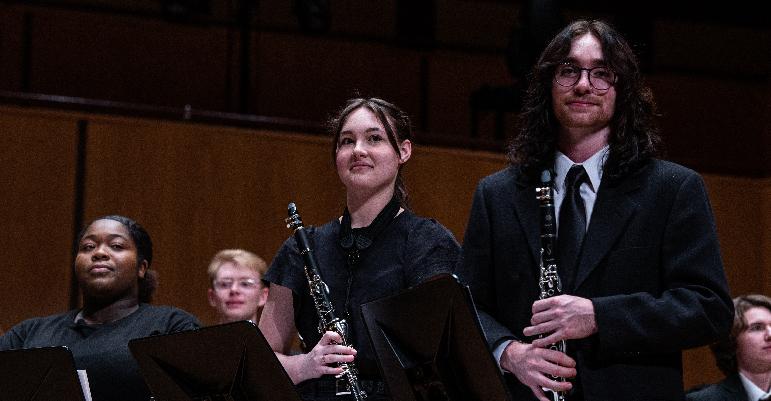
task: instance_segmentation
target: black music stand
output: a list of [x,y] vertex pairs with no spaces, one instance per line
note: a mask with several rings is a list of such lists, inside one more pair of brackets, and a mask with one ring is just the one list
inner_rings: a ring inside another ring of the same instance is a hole
[[196,401],[200,400],[225,401],[301,401],[290,379],[258,328],[251,321],[241,321],[183,332],[142,338],[129,341],[129,348],[137,361],[147,384],[157,401]]
[[66,346],[59,346],[5,351],[0,352],[0,401],[48,401],[52,400],[71,401],[85,401],[83,391],[77,373],[71,351]]
[[443,275],[399,294],[374,301],[362,305],[362,314],[384,378],[394,400],[407,401],[486,401],[509,400],[502,375],[487,346],[468,288],[460,284],[455,276]]

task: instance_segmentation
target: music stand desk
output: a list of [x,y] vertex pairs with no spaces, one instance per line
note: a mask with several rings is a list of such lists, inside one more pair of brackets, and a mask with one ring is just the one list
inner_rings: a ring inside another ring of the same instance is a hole
[[0,352],[0,401],[85,401],[82,387],[78,377],[71,351],[66,346],[58,346],[4,351]]
[[465,401],[492,401],[509,399],[501,373],[487,345],[468,288],[460,284],[455,276],[443,275],[396,295],[383,298],[362,305],[362,314],[382,372],[393,399],[403,401],[432,401],[436,400]]
[[129,341],[129,348],[137,361],[147,384],[157,401],[223,400],[228,401],[301,401],[293,384],[258,328],[251,321],[242,321],[171,334],[147,337]]

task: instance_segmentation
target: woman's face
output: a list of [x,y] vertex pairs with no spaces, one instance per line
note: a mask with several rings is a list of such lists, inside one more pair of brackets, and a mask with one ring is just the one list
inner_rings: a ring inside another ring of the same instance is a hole
[[368,193],[374,193],[393,188],[400,166],[409,159],[411,151],[411,144],[409,140],[402,141],[399,145],[401,155],[397,153],[390,143],[387,132],[375,114],[366,108],[361,107],[349,114],[343,125],[338,139],[336,155],[336,166],[339,177],[349,192]]
[[76,277],[86,298],[115,299],[131,296],[136,298],[138,289],[138,279],[144,277],[147,267],[147,261],[138,262],[136,246],[127,228],[120,222],[107,219],[95,220],[86,230],[78,245],[78,250],[75,262]]

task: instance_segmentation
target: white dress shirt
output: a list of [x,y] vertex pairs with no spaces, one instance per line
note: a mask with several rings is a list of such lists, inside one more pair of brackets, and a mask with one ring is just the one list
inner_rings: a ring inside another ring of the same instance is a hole
[[[576,163],[570,159],[560,151],[556,152],[554,168],[555,177],[553,190],[555,209],[555,215],[558,229],[559,223],[559,214],[562,201],[565,195],[565,180],[568,170],[575,164],[582,164],[587,173],[589,181],[582,183],[579,190],[585,206],[586,216],[586,226],[588,230],[593,209],[596,199],[602,176],[604,164],[607,158],[609,148],[608,144],[582,163]],[[505,349],[512,340],[507,340],[498,345],[492,353],[500,368],[500,359]]]
[[771,397],[771,389],[767,392],[764,391],[740,372],[739,371],[739,376],[749,400],[752,401],[756,401],[761,400],[767,397]]

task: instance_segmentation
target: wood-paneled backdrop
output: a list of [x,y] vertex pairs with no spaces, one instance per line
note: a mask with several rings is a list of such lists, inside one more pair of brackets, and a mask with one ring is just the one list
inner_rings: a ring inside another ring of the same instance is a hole
[[[306,224],[323,224],[342,210],[343,192],[332,165],[329,139],[300,133],[246,129],[148,119],[78,113],[0,105],[0,186],[3,195],[0,204],[0,256],[3,266],[0,300],[0,326],[7,328],[25,318],[62,312],[68,308],[74,223],[79,217],[86,221],[102,215],[115,213],[130,216],[145,226],[153,238],[156,252],[153,267],[159,272],[160,284],[155,303],[176,305],[197,315],[206,324],[215,318],[206,300],[208,260],[220,249],[237,247],[252,250],[269,261],[289,233],[283,222],[288,201],[296,202]],[[755,179],[705,175],[716,219],[728,278],[734,294],[754,292],[771,293],[771,272],[767,262],[771,257],[771,179]],[[435,218],[462,239],[476,181],[506,164],[501,154],[419,146],[420,138],[405,172],[415,212]],[[708,350],[703,348],[686,352],[686,386],[720,379]],[[83,214],[78,217],[74,198],[82,190]],[[78,151],[84,156],[80,182],[76,182]]]

